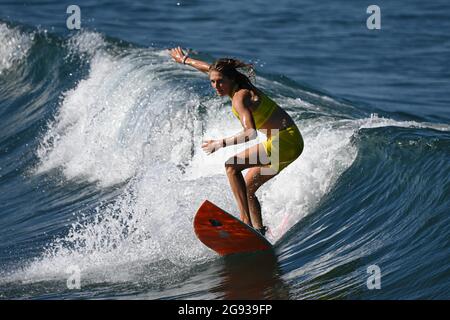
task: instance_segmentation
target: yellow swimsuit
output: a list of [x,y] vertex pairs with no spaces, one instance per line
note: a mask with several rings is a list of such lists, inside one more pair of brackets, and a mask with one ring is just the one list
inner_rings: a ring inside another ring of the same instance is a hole
[[[303,150],[304,145],[302,135],[295,124],[280,131],[278,131],[273,134],[273,130],[270,138],[262,143],[268,156],[271,161],[270,168],[274,170],[278,173],[299,157]],[[264,94],[261,94],[261,102],[255,111],[252,111],[252,115],[255,123],[256,128],[258,131],[261,127],[270,117],[277,108],[277,104]],[[239,119],[239,115],[232,105],[232,113]]]

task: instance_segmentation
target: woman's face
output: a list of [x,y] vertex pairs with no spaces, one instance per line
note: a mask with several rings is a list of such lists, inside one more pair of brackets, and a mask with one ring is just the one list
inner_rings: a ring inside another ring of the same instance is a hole
[[234,85],[233,81],[218,71],[214,70],[213,70],[209,72],[209,76],[210,82],[212,86],[216,91],[219,96],[221,96],[230,95]]

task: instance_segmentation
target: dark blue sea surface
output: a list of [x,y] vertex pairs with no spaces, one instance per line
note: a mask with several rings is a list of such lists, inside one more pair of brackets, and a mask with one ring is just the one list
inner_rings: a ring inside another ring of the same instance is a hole
[[[73,2],[59,1],[0,2],[0,299],[450,299],[450,229],[450,3],[446,1],[377,1],[381,11],[381,30],[369,30],[366,25],[368,2],[364,1],[223,1],[77,1],[81,11],[81,30],[66,29],[67,7]],[[198,241],[192,227],[194,212],[206,198],[235,215],[239,214],[224,171],[224,161],[247,146],[230,147],[208,156],[201,149],[202,139],[229,136],[242,129],[231,113],[230,101],[215,95],[205,75],[171,61],[167,49],[176,45],[191,49],[193,56],[210,62],[219,57],[230,56],[254,63],[257,74],[255,84],[289,112],[302,132],[306,146],[300,158],[258,190],[265,224],[269,226],[268,238],[275,246],[275,256],[259,254],[220,258]],[[74,272],[80,275],[80,289],[69,289]],[[374,279],[373,270],[379,270],[379,287],[371,290]]]

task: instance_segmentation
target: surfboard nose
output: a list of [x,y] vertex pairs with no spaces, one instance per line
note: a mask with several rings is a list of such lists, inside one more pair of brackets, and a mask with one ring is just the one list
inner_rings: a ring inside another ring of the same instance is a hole
[[220,255],[226,255],[238,253],[261,251],[262,250],[272,250],[272,245],[262,235],[249,226],[206,199],[199,208],[194,218],[194,230],[200,241]]

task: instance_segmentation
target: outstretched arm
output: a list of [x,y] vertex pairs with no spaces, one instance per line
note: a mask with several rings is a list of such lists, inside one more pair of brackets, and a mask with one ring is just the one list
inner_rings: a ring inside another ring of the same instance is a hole
[[208,73],[210,65],[207,63],[203,61],[194,59],[190,57],[187,57],[187,53],[186,55],[182,50],[180,46],[176,48],[170,49],[170,52],[171,56],[176,62],[184,64],[189,65],[204,73]]

